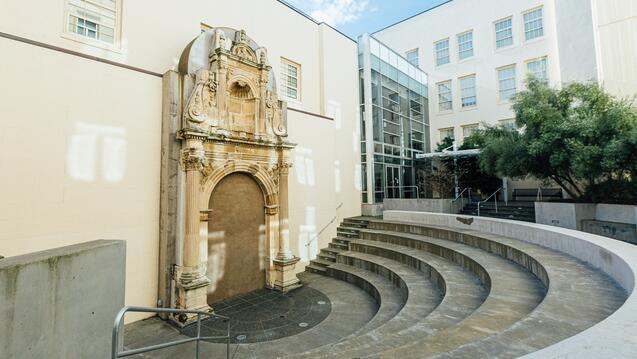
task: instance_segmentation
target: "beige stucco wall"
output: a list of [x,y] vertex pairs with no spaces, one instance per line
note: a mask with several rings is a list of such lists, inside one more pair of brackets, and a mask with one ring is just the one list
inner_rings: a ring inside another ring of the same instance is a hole
[[616,95],[623,97],[631,97],[637,95],[637,3],[633,0],[591,0],[593,5],[597,57],[599,65],[598,69],[599,77],[606,88]]
[[[126,305],[155,306],[157,297],[159,192],[161,112],[161,78],[6,39],[0,37],[0,79],[0,182],[0,255],[11,256],[96,239],[121,239],[127,242]],[[183,49],[200,31],[200,23],[244,29],[255,41],[269,50],[269,60],[278,78],[281,56],[302,64],[302,98],[300,103],[288,103],[289,107],[335,118],[331,120],[289,111],[290,140],[298,144],[293,158],[313,159],[314,186],[307,181],[310,171],[305,167],[306,183],[300,181],[297,172],[302,168],[296,163],[290,174],[290,217],[292,249],[306,261],[336,233],[336,220],[323,232],[315,250],[301,253],[303,239],[325,227],[335,217],[341,218],[360,214],[360,195],[357,174],[360,154],[354,140],[358,135],[356,43],[330,28],[318,25],[275,0],[259,1],[190,1],[187,6],[178,3],[159,7],[155,1],[124,1],[123,6],[122,48],[117,51],[102,49],[68,39],[62,35],[64,19],[64,1],[41,1],[27,3],[19,0],[5,0],[0,15],[0,31],[159,73],[174,68]]]
[[15,42],[0,38],[0,51],[3,55],[2,61],[11,66],[0,66],[1,87],[0,119],[0,252],[6,257],[97,239],[127,239],[127,262],[126,301],[131,304],[154,305],[156,298],[157,259],[158,253],[159,168],[161,101],[161,79]]

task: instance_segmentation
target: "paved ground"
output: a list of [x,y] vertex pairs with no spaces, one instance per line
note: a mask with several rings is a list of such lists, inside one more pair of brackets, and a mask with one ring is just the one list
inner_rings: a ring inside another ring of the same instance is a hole
[[[216,313],[230,318],[230,333],[233,343],[252,343],[273,340],[297,334],[310,329],[324,320],[331,311],[331,304],[329,298],[321,292],[309,286],[305,286],[286,294],[275,291],[263,289],[224,301],[214,306]],[[202,322],[201,335],[206,337],[219,336],[225,336],[227,332],[227,323],[219,319],[211,318]],[[182,334],[194,337],[198,336],[195,324],[183,329]],[[210,341],[226,343],[225,339]]]
[[[293,304],[279,295],[278,300],[287,301],[288,313],[292,313],[294,320],[288,318],[300,331],[294,333],[290,332],[287,337],[265,341],[241,344],[234,343],[230,345],[230,358],[273,358],[301,352],[334,342],[354,332],[369,322],[378,310],[378,305],[366,292],[355,286],[339,280],[303,272],[300,276],[305,285],[302,289],[290,295],[299,301]],[[146,320],[130,324],[125,327],[125,348],[129,349],[187,338],[179,329],[155,317]],[[133,358],[194,358],[194,343],[179,346],[139,355]],[[210,343],[201,343],[201,358],[226,358],[226,344]],[[318,320],[321,316],[314,313],[295,318],[304,311],[300,309],[309,306],[321,314],[328,308],[327,313],[323,320],[310,326],[300,328],[298,320]],[[258,302],[267,303],[268,299],[273,300],[278,297],[262,291],[262,296],[252,292],[250,297],[241,299],[247,302]],[[284,309],[271,311],[270,317],[285,311]],[[253,320],[247,314],[241,321],[247,323]],[[325,304],[317,304],[325,298],[330,298]],[[267,329],[276,332],[276,325]],[[251,310],[258,309],[255,305]],[[232,309],[225,314],[232,313]]]

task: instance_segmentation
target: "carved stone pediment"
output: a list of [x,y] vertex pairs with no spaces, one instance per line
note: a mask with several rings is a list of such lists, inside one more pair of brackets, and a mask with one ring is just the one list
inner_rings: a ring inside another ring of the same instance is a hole
[[183,130],[194,131],[212,136],[222,136],[257,143],[283,143],[287,134],[287,108],[285,102],[278,100],[277,88],[272,70],[267,61],[267,49],[258,45],[246,35],[245,31],[226,28],[214,28],[203,33],[189,45],[182,56],[179,69],[192,79],[192,85],[185,84],[184,92],[186,96],[183,114]]

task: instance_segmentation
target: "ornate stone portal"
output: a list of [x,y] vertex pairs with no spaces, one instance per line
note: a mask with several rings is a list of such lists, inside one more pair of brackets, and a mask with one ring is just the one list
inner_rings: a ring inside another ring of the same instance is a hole
[[[239,31],[227,28],[216,28],[204,32],[188,45],[181,56],[178,72],[170,71],[164,75],[164,101],[162,153],[162,187],[160,237],[160,273],[159,298],[162,306],[192,309],[210,309],[205,297],[210,281],[206,274],[208,251],[208,226],[209,200],[216,185],[227,175],[238,172],[249,174],[257,182],[263,193],[265,201],[265,249],[266,287],[285,291],[299,284],[293,269],[298,260],[290,250],[288,218],[288,171],[291,166],[290,152],[294,145],[287,142],[286,103],[277,99],[275,80],[267,59],[267,50],[250,39],[243,30]],[[191,318],[183,317],[177,319],[182,324],[187,324]]]

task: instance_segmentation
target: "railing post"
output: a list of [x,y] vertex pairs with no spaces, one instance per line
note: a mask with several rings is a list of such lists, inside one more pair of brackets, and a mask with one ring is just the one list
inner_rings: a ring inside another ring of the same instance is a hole
[[227,349],[227,359],[230,359],[230,323],[228,319],[227,324],[227,341],[226,345]]
[[199,359],[200,347],[201,327],[201,316],[198,312],[197,315],[197,331],[196,350],[196,359]]

